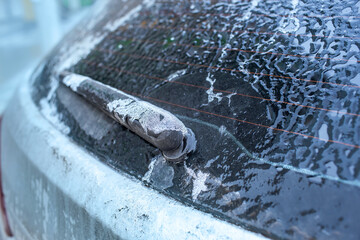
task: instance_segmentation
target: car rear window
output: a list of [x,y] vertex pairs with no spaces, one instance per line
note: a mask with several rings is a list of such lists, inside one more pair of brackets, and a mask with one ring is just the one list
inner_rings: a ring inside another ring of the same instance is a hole
[[[60,84],[52,98],[46,98],[60,115],[60,121],[68,127],[67,134],[82,146],[97,155],[100,160],[117,170],[125,172],[138,178],[145,184],[171,197],[233,223],[274,238],[338,238],[355,239],[360,233],[357,223],[360,215],[358,204],[360,197],[360,103],[360,54],[359,1],[257,1],[204,1],[159,1],[143,4],[135,15],[120,24],[116,24],[116,10],[103,10],[107,20],[113,23],[104,36],[88,54],[65,70],[87,76],[148,101],[173,113],[194,131],[198,142],[196,151],[183,163],[167,163],[158,150],[121,126],[113,122],[95,109],[90,109],[85,101]],[[35,82],[34,98],[39,102],[50,92],[45,83],[53,72],[59,50],[55,50]],[[123,5],[114,1],[111,8],[135,9],[136,3]],[[93,29],[102,29],[105,25],[100,21]],[[74,31],[72,37],[83,38]]]

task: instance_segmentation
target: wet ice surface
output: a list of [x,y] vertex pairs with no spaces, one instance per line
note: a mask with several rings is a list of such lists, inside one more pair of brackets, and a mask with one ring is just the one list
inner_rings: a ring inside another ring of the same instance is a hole
[[149,169],[146,173],[142,179],[142,180],[151,184],[156,188],[162,190],[166,189],[173,186],[174,169],[173,168],[170,163],[165,160],[162,156],[159,155],[154,157],[149,165]]
[[[141,179],[148,185],[174,198],[185,202],[227,220],[273,237],[326,239],[333,238],[357,239],[360,234],[358,227],[360,212],[358,201],[360,194],[360,132],[359,75],[360,22],[359,13],[360,1],[336,1],[322,2],[294,0],[281,2],[273,1],[163,1],[142,9],[140,14],[106,36],[87,57],[69,70],[103,82],[119,89],[154,98],[152,103],[175,114],[197,135],[198,149],[184,164],[170,164],[159,159],[159,151],[120,126],[115,125],[102,139],[96,140],[83,131],[72,115],[60,101],[54,103],[63,115],[63,121],[71,126],[71,137],[97,155],[106,163]],[[42,77],[46,79],[46,71]]]

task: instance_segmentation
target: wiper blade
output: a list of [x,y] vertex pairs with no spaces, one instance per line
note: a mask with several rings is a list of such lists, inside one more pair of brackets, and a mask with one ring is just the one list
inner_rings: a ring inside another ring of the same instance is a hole
[[67,86],[73,91],[80,95],[95,106],[99,108],[109,116],[162,151],[164,158],[170,161],[183,161],[189,152],[195,151],[196,145],[196,140],[193,131],[185,126],[178,118],[169,112],[152,104],[137,98],[124,92],[85,76],[68,72],[62,72],[59,77],[61,82]]

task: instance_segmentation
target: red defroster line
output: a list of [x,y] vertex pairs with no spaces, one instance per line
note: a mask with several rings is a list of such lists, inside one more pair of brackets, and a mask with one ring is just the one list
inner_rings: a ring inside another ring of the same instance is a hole
[[[342,111],[328,109],[311,106],[302,105],[302,104],[293,103],[271,99],[264,98],[256,96],[248,95],[229,91],[225,90],[215,89],[214,87],[213,91],[226,93],[229,94],[234,94],[240,96],[252,98],[261,100],[270,101],[282,104],[287,104],[293,106],[297,106],[319,110],[330,112],[333,112],[339,114],[345,114],[347,115],[360,117],[360,114],[344,112]],[[185,83],[174,81],[170,81],[166,79],[147,75],[136,73],[126,70],[106,66],[102,66],[96,65],[99,63],[84,60],[85,63],[89,65],[94,66],[101,68],[119,72],[120,73],[125,73],[142,77],[156,80],[161,81],[178,84],[186,86],[209,90],[209,88],[208,87]]]
[[[223,50],[229,51],[233,51],[249,53],[254,53],[267,54],[279,56],[286,56],[302,58],[309,58],[320,59],[338,61],[355,62],[359,63],[360,61],[360,60],[343,59],[326,57],[308,56],[301,55],[289,54],[271,52],[267,52],[250,50],[245,50],[233,48],[214,47],[200,46],[188,44],[184,44],[172,42],[171,41],[170,45],[181,46],[192,47],[208,49]],[[115,37],[111,37],[111,39],[116,39],[133,41],[146,43],[150,43],[162,45],[165,45],[163,41],[153,41],[138,39],[128,38],[117,36],[113,36]]]
[[[359,16],[355,16],[337,15],[333,16],[317,15],[308,15],[310,16],[302,15],[290,15],[270,14],[255,14],[253,13],[249,15],[251,16],[268,17],[280,17],[289,18],[293,17],[300,18],[347,18],[352,19],[352,18],[356,19],[360,18]],[[198,13],[184,12],[184,14],[194,15],[207,16],[222,16],[241,17],[246,15],[244,14],[235,14],[217,13],[219,14],[213,13],[204,14],[202,13]]]
[[153,26],[153,28],[160,29],[164,29],[178,31],[199,31],[204,32],[209,31],[216,32],[237,33],[260,34],[258,35],[267,35],[290,36],[312,37],[328,38],[341,39],[360,39],[360,37],[355,37],[335,36],[315,35],[300,34],[290,33],[281,33],[271,32],[257,31],[237,30],[222,30],[210,28],[209,29],[193,28],[185,28],[181,27],[179,28],[167,27]]
[[205,114],[223,118],[236,121],[239,122],[248,124],[278,131],[293,134],[301,136],[305,138],[311,138],[319,140],[325,142],[329,142],[343,145],[359,149],[360,147],[359,145],[355,145],[342,142],[329,139],[325,139],[313,136],[300,133],[281,129],[276,128],[256,123],[226,116],[201,110],[194,108],[181,105],[162,100],[155,98],[147,96],[145,96],[135,93],[120,89],[118,90],[120,90],[129,94],[130,94],[143,98],[149,99],[154,101],[159,102],[189,110],[200,112]]
[[[252,12],[251,16],[255,16],[272,17],[282,17],[289,18],[287,17],[306,18],[353,18],[355,19],[360,18],[360,16],[342,15],[326,16],[328,15],[291,15],[271,14],[253,14]],[[243,14],[236,14],[218,13],[219,14],[213,13],[205,13],[207,14],[201,13],[197,13],[185,12],[185,14],[197,15],[208,16],[208,15],[213,16],[235,16],[233,17],[240,16],[240,17],[245,15]],[[183,2],[177,1],[158,1],[155,3],[181,3]],[[248,1],[250,0],[246,0],[244,1]],[[174,14],[176,14],[175,11]]]
[[297,80],[302,81],[309,82],[326,84],[339,86],[346,87],[360,88],[360,86],[344,84],[335,83],[329,82],[312,80],[300,78],[289,77],[285,76],[281,76],[270,74],[251,72],[250,71],[234,69],[224,68],[212,66],[200,64],[188,63],[173,60],[154,58],[145,56],[133,55],[135,54],[122,53],[109,50],[96,48],[97,51],[101,52],[105,52],[118,55],[124,55],[136,58],[151,60],[165,62],[190,66],[199,67],[209,68],[218,70],[222,70],[226,71],[243,73],[247,74],[265,76],[278,78],[287,79]]

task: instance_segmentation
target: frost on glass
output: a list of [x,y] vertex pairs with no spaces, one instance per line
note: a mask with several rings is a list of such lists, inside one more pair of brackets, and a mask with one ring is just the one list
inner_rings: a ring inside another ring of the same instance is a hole
[[[360,119],[360,70],[359,1],[217,1],[158,1],[142,5],[137,13],[114,27],[106,28],[107,22],[101,24],[84,36],[90,35],[95,31],[107,31],[104,37],[96,43],[90,52],[66,70],[96,79],[115,88],[145,97],[152,97],[151,103],[174,114],[195,132],[198,148],[185,163],[168,165],[157,159],[159,151],[117,124],[101,139],[94,139],[78,126],[82,123],[75,121],[65,105],[55,99],[53,103],[62,114],[62,121],[71,127],[70,136],[114,168],[129,173],[160,192],[231,222],[272,237],[327,239],[329,235],[337,238],[356,239],[360,234],[358,227],[360,212],[357,201],[360,197]],[[114,2],[106,16],[110,19],[119,17],[114,9],[123,7]],[[57,61],[49,62],[49,68],[56,65]],[[42,76],[45,80],[47,71]]]

